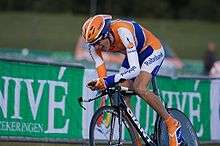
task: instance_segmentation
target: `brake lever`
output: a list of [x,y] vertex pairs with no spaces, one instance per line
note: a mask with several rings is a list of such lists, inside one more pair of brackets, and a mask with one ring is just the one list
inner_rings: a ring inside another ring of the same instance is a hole
[[82,109],[83,108],[85,110],[87,109],[82,105],[83,99],[84,98],[80,97],[78,98],[78,102]]

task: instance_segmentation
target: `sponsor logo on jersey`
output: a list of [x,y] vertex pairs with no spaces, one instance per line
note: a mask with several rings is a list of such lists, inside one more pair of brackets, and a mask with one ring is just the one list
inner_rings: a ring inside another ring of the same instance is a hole
[[136,52],[136,49],[131,49],[127,51],[127,53],[131,53]]
[[128,73],[131,73],[132,71],[136,71],[134,70],[138,67],[134,66],[124,72],[120,74],[122,75],[120,76],[123,76]]
[[161,53],[157,55],[152,56],[154,57],[150,57],[143,63],[148,66],[149,65],[163,57],[163,54]]

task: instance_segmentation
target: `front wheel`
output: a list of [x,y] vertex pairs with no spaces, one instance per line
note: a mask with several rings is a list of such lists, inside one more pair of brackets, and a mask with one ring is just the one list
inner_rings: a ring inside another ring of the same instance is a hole
[[89,142],[90,146],[95,146],[99,145],[108,146],[122,146],[130,143],[134,146],[136,146],[135,142],[136,137],[134,133],[133,129],[129,121],[126,117],[124,113],[122,113],[122,120],[120,120],[119,115],[119,109],[114,107],[106,106],[104,106],[97,110],[93,116],[90,125],[89,138]]
[[[184,146],[198,146],[199,144],[197,136],[192,124],[189,119],[188,119],[184,113],[177,109],[172,108],[168,108],[168,112],[176,119],[180,122],[182,127],[181,128],[184,140]],[[157,128],[158,132],[157,133],[157,137],[158,145],[161,146],[169,146],[168,142],[168,137],[166,125],[161,117],[159,117],[158,122]]]

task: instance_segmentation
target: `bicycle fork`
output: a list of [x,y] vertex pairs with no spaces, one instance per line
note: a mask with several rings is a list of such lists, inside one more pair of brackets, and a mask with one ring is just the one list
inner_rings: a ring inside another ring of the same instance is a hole
[[[118,139],[117,146],[118,146],[122,145],[121,140],[122,142],[122,112],[119,108],[118,113],[118,127],[119,125],[118,129],[119,127],[118,132],[119,132],[118,135]],[[112,115],[110,129],[111,127],[110,132],[110,138],[108,144],[109,145],[113,144],[111,142],[113,138],[114,134],[115,124],[116,120],[115,122],[116,119],[116,116]]]

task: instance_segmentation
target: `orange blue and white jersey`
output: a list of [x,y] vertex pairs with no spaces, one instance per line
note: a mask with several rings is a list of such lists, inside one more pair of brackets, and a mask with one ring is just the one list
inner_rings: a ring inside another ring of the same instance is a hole
[[[114,39],[114,41],[111,45],[108,51],[111,52],[120,52],[125,54],[125,58],[119,71],[116,75],[107,76],[106,80],[106,85],[109,87],[114,85],[122,80],[132,79],[136,77],[141,71],[145,71],[152,74],[152,76],[155,76],[159,70],[164,58],[164,51],[159,39],[154,36],[151,32],[144,28],[139,24],[133,21],[119,19],[112,21],[110,27],[110,32]],[[102,56],[102,50],[97,50],[91,45],[89,50],[92,57],[96,64],[96,67],[99,77],[106,77],[106,70]]]

